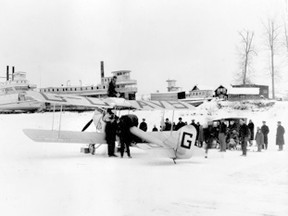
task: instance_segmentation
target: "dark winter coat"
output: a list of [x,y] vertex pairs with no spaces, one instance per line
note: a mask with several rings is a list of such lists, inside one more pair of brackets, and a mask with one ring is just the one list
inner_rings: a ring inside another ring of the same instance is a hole
[[215,130],[213,126],[212,125],[208,125],[208,127],[204,129],[203,130],[204,139],[207,145],[207,147],[205,148],[210,149],[212,147],[212,143],[216,136],[215,135]]
[[248,125],[249,131],[250,129],[250,131],[251,136],[250,134],[250,140],[254,140],[254,123],[252,122],[251,121]]
[[171,126],[172,126],[170,122],[165,122],[164,129],[164,131],[170,131],[171,130]]
[[226,134],[227,132],[227,127],[225,123],[223,122],[222,121],[219,125],[219,133],[223,133]]
[[108,97],[117,97],[116,85],[117,84],[113,83],[113,81],[110,81],[108,88]]
[[118,133],[120,137],[120,139],[124,141],[125,142],[132,142],[135,138],[130,132],[130,128],[136,126],[134,127],[138,127],[138,117],[135,115],[131,114],[127,114],[120,117],[118,125]]
[[144,131],[146,132],[148,128],[147,125],[147,123],[145,122],[141,122],[139,128]]
[[277,128],[276,139],[276,145],[284,145],[284,136],[285,130],[283,126],[281,125],[280,124]]
[[261,130],[264,136],[267,136],[269,132],[269,127],[267,125],[263,125],[261,128]]
[[112,121],[108,122],[107,121],[105,128],[106,141],[109,142],[115,142],[116,138],[117,124],[115,120]]
[[183,122],[178,122],[176,126],[175,127],[176,132],[178,130],[184,126],[185,126],[185,123]]
[[203,142],[204,140],[204,132],[203,127],[201,124],[199,127],[199,131],[198,140],[199,142]]
[[244,140],[245,137],[246,139],[249,138],[250,133],[249,130],[248,126],[244,123],[244,124],[240,126],[239,133],[240,139],[243,140]]

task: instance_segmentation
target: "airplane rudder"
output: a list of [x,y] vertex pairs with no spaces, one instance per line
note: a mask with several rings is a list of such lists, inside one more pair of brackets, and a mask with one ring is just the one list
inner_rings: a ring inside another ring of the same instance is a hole
[[177,145],[176,154],[177,158],[182,159],[187,159],[191,157],[192,157],[193,151],[193,147],[195,144],[196,140],[197,132],[194,126],[190,125],[187,125],[179,129],[179,136]]

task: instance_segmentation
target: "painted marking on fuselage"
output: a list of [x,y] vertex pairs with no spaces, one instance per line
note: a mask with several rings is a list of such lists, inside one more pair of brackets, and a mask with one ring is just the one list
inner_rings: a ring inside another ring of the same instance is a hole
[[193,134],[185,132],[183,132],[181,143],[180,147],[181,146],[183,148],[189,149],[191,148],[192,142]]

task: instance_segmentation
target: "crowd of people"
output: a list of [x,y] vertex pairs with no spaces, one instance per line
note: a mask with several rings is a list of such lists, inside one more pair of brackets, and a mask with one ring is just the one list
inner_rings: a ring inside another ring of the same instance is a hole
[[[215,148],[219,148],[219,152],[224,152],[227,150],[242,150],[242,156],[247,156],[247,145],[252,146],[255,142],[257,147],[257,151],[261,152],[263,149],[268,150],[268,140],[269,128],[266,124],[266,120],[262,122],[263,125],[255,130],[253,121],[249,119],[249,123],[247,125],[245,119],[240,119],[238,123],[236,120],[227,122],[223,119],[217,122],[210,121],[206,127],[204,127],[198,121],[196,124],[194,118],[191,123],[197,131],[197,136],[195,145],[202,147],[205,143],[206,154],[208,151],[208,149]],[[177,124],[170,122],[168,118],[166,118],[163,126],[159,130],[164,131],[178,130],[183,126],[187,125],[187,122],[183,122],[182,118],[180,117]],[[283,151],[285,128],[281,125],[281,121],[278,121],[277,131],[276,136],[276,143],[279,147],[279,151]],[[157,127],[154,125],[152,131],[158,131]],[[147,129],[147,124],[146,123],[145,132]]]
[[[194,126],[197,132],[197,135],[195,145],[199,147],[204,147],[207,154],[209,149],[214,148],[218,148],[220,152],[224,152],[227,150],[242,150],[242,156],[247,156],[247,145],[251,146],[255,143],[257,147],[257,151],[261,152],[263,149],[268,150],[268,135],[270,130],[265,121],[262,122],[262,126],[255,129],[253,121],[251,119],[247,125],[245,119],[229,121],[223,119],[218,121],[209,121],[208,124],[204,126],[194,120],[189,124]],[[115,148],[116,136],[119,136],[120,142],[120,156],[123,157],[126,150],[127,156],[131,159],[130,146],[132,142],[134,142],[136,137],[131,134],[129,129],[134,126],[138,127],[138,119],[136,115],[130,114],[119,117],[115,115],[111,109],[108,109],[106,113],[103,116],[103,121],[106,123],[105,130],[106,141],[108,145],[108,157],[118,157],[115,153]],[[166,118],[163,126],[160,126],[160,131],[177,131],[188,123],[183,121],[180,116],[177,123],[177,124],[170,122],[168,118]],[[281,125],[281,121],[278,121],[276,137],[276,143],[279,147],[279,151],[283,151],[285,128]],[[148,126],[144,117],[139,125],[139,130],[148,131]],[[159,131],[155,124],[151,130],[152,132]]]
[[[236,120],[227,122],[223,119],[217,122],[209,121],[207,127],[203,127],[198,121],[196,124],[193,118],[190,124],[194,126],[197,132],[196,143],[194,144],[201,148],[205,143],[205,148],[206,154],[210,148],[219,148],[219,152],[224,152],[227,150],[238,149],[242,149],[242,156],[247,156],[247,145],[252,146],[254,140],[256,143],[258,152],[261,152],[263,149],[268,150],[268,140],[269,128],[264,120],[261,127],[258,126],[255,133],[254,124],[251,119],[247,125],[245,119]],[[133,126],[138,126],[138,118],[134,115],[124,115],[119,118],[113,113],[111,109],[108,109],[107,113],[104,115],[103,120],[106,124],[105,131],[106,137],[106,141],[108,145],[108,157],[118,157],[115,153],[115,149],[116,135],[118,135],[120,139],[120,151],[121,157],[123,157],[125,149],[129,158],[131,158],[130,149],[129,147],[133,139],[133,136],[130,132],[129,128]],[[171,123],[168,118],[166,118],[164,124],[160,126],[160,131],[176,131],[189,123],[183,121],[179,116],[177,124],[175,122]],[[279,151],[283,151],[285,128],[281,125],[281,121],[278,121],[276,137],[276,143],[279,147]],[[115,75],[109,83],[108,92],[108,97],[115,97],[119,96],[116,90],[116,85],[117,77]],[[145,117],[139,125],[140,129],[146,132],[148,128]],[[155,124],[152,129],[153,132],[159,131]]]

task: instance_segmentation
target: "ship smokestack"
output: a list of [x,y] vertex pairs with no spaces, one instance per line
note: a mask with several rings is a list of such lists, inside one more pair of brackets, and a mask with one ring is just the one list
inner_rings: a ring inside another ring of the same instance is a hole
[[105,62],[101,61],[101,79],[104,78],[104,63]]
[[12,66],[12,82],[14,80],[14,76],[15,68],[16,67]]
[[6,75],[6,81],[9,81],[9,66],[7,64]]

